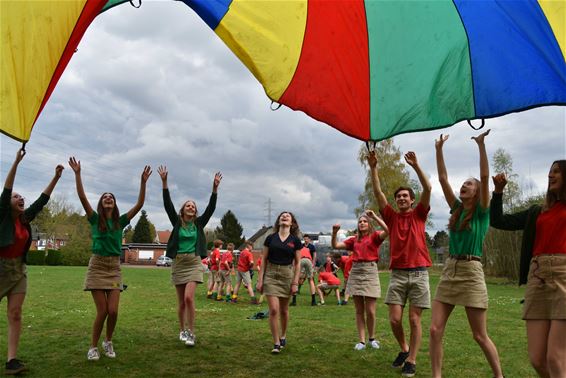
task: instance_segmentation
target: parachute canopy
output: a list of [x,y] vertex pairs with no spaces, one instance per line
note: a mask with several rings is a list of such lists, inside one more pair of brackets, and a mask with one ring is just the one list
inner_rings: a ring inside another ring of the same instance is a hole
[[[382,140],[398,134],[447,127],[463,120],[493,117],[538,106],[566,104],[566,5],[563,1],[543,0],[504,1],[444,0],[392,1],[348,0],[304,0],[282,1],[250,0],[181,0],[193,9],[239,58],[263,86],[269,98],[296,110],[300,110],[350,136],[363,140]],[[19,140],[28,140],[34,123],[88,26],[96,15],[127,0],[94,0],[2,2],[2,64],[1,131]]]

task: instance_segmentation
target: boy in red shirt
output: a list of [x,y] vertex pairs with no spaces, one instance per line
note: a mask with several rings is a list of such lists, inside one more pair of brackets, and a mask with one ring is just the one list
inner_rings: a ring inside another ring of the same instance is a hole
[[324,291],[329,290],[329,291],[335,290],[337,300],[337,304],[340,305],[341,303],[340,296],[340,292],[339,288],[341,283],[340,279],[330,272],[321,272],[318,277],[319,283],[317,286],[317,291],[320,297],[320,304],[323,305],[325,304],[324,297]]
[[[311,297],[311,305],[316,307],[316,289],[314,281],[314,265],[311,252],[308,247],[304,246],[300,251],[301,258],[300,263],[299,289],[300,292],[300,289],[305,280],[308,280],[310,289]],[[296,306],[296,294],[294,294],[290,306]]]
[[210,271],[210,279],[208,283],[208,287],[207,298],[216,300],[217,296],[218,282],[219,284],[218,273],[219,267],[218,265],[220,257],[220,249],[223,244],[222,240],[217,239],[213,241],[214,248],[210,255],[209,259]]
[[[405,161],[414,169],[423,188],[419,203],[413,208],[415,197],[413,190],[408,187],[400,187],[395,191],[394,196],[398,211],[394,210],[388,203],[387,199],[381,188],[378,175],[377,159],[374,151],[370,151],[367,157],[374,194],[382,217],[389,229],[390,247],[390,261],[391,277],[385,302],[389,307],[389,317],[392,330],[399,344],[401,351],[393,362],[391,367],[402,368],[402,375],[408,377],[414,376],[416,371],[416,358],[422,337],[421,317],[423,309],[431,308],[429,281],[427,268],[432,265],[425,237],[425,224],[430,208],[431,185],[418,163],[415,152],[409,152],[404,155]],[[409,300],[409,316],[411,332],[409,346],[406,341],[402,321],[403,313],[407,300]]]
[[231,282],[231,273],[233,260],[233,256],[232,252],[234,248],[234,243],[227,243],[227,250],[221,254],[219,267],[220,285],[218,292],[217,302],[223,300],[223,294],[226,289],[226,299],[228,302],[231,298],[232,285]]
[[252,253],[253,245],[251,242],[246,242],[245,245],[246,246],[241,252],[238,259],[236,284],[232,298],[232,303],[237,303],[238,292],[242,282],[243,282],[245,287],[246,287],[251,298],[251,304],[258,304],[258,303],[253,290],[252,279],[251,281],[250,271],[253,267],[254,262]]

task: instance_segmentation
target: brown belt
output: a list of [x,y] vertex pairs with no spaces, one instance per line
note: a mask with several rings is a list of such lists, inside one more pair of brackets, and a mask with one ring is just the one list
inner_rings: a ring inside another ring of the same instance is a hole
[[473,261],[477,261],[481,262],[481,257],[472,255],[449,255],[449,259],[450,258],[458,260]]

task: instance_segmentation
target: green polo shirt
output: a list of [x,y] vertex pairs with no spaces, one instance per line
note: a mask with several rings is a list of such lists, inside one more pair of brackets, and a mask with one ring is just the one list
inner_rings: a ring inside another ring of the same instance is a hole
[[120,256],[121,253],[123,230],[130,222],[126,214],[121,215],[119,219],[119,228],[114,229],[112,219],[107,220],[107,231],[101,232],[98,228],[99,215],[93,211],[93,213],[88,220],[91,226],[91,232],[93,244],[92,245],[92,252],[97,255],[104,256]]
[[[469,223],[469,228],[460,231],[459,227],[463,219],[466,215],[468,211],[464,208],[456,224],[456,231],[449,230],[449,250],[451,255],[471,255],[481,257],[483,249],[483,242],[489,227],[489,208],[483,208],[478,204]],[[452,208],[451,213],[462,206],[462,202],[457,200]]]
[[196,249],[197,237],[197,229],[195,224],[191,222],[184,227],[179,227],[179,249],[177,253],[181,254],[186,253],[195,253]]

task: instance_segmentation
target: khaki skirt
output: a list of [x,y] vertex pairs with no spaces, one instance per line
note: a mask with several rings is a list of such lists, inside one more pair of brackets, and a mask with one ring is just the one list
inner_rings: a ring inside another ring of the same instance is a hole
[[556,254],[554,255],[541,255],[533,257],[531,260],[525,296],[525,300],[523,310],[523,320],[566,320],[566,255],[562,254]]
[[12,294],[22,294],[27,292],[27,268],[25,263],[23,263],[21,258],[0,258],[0,301],[5,297]]
[[353,263],[347,283],[346,292],[352,296],[360,296],[374,298],[381,298],[381,290],[377,266],[377,262],[355,262]]
[[99,290],[123,290],[120,262],[120,256],[102,256],[94,254],[90,258],[84,285],[84,291]]
[[283,298],[289,298],[291,295],[290,291],[294,273],[293,265],[279,265],[271,263],[268,261],[264,269],[266,269],[263,280],[263,295],[272,296]]
[[447,258],[442,273],[440,281],[436,289],[435,300],[444,303],[454,305],[461,305],[467,307],[486,309],[488,308],[488,296],[482,264],[478,261],[457,260],[452,258]]
[[183,285],[192,282],[202,283],[204,270],[200,257],[193,253],[189,253],[187,254],[177,254],[172,265],[172,283],[175,285]]

